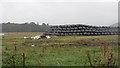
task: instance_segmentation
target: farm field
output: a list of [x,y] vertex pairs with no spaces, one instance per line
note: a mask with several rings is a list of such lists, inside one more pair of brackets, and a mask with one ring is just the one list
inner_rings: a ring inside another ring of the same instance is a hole
[[[53,36],[49,39],[41,39],[37,40],[31,39],[26,39],[22,38],[25,36],[32,37],[30,36],[42,35],[42,33],[38,32],[11,32],[9,33],[5,33],[5,34],[2,38],[2,65],[5,66],[116,66],[118,62],[118,36],[116,35],[112,35],[94,36]],[[32,46],[33,45],[35,46]]]

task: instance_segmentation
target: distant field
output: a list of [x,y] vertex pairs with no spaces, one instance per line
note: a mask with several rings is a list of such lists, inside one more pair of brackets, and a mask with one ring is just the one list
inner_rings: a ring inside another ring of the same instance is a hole
[[[23,39],[24,36],[29,36],[42,35],[42,33],[38,32],[13,32],[9,33],[5,33],[5,34],[2,38],[2,46],[3,66],[112,66],[117,65],[118,55],[118,45],[117,47],[118,41],[118,36],[116,35],[112,35],[94,36],[52,36],[52,38],[48,39],[41,39],[37,40],[29,39]],[[30,46],[32,45],[36,45],[34,47]]]

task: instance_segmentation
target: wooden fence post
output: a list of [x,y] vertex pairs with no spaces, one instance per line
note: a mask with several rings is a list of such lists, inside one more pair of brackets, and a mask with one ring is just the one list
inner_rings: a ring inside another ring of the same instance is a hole
[[23,53],[23,67],[25,67],[25,53]]

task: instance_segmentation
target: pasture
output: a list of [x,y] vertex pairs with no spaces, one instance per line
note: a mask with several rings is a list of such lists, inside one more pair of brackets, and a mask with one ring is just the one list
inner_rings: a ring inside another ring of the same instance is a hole
[[[38,39],[40,40],[34,39],[25,39],[22,37],[27,36],[29,37],[37,35],[42,35],[42,33],[38,32],[11,32],[9,33],[5,33],[5,34],[2,38],[2,65],[5,66],[113,66],[117,65],[118,55],[118,36],[116,35],[112,35],[94,36],[52,36],[52,38],[48,39]],[[33,45],[35,46],[32,46]]]

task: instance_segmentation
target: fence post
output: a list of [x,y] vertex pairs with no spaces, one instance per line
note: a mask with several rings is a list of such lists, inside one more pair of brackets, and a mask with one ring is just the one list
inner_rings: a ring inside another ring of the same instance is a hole
[[25,53],[23,53],[23,67],[25,67]]

